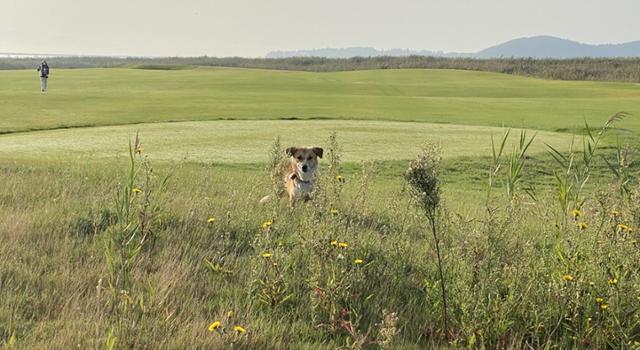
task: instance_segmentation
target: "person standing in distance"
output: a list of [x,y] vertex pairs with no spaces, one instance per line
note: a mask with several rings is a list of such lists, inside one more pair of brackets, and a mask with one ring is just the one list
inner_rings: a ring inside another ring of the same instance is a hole
[[39,66],[38,65],[37,70],[40,74],[41,84],[41,89],[42,93],[45,93],[47,88],[47,81],[50,70],[46,60],[43,60]]

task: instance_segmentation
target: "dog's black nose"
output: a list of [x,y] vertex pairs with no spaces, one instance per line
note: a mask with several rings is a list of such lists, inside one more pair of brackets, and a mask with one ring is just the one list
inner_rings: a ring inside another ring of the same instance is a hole
[[305,172],[307,172],[308,167],[306,166],[308,165],[303,165],[302,167],[302,171]]

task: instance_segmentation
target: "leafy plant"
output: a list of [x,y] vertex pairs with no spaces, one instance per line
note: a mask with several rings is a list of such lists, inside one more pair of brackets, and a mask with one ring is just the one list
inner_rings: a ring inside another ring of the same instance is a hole
[[565,155],[553,147],[547,144],[548,152],[556,162],[561,167],[561,171],[556,171],[554,175],[556,179],[557,197],[560,206],[564,213],[568,212],[570,208],[581,208],[584,202],[583,192],[591,174],[595,159],[601,143],[606,134],[613,127],[616,122],[620,121],[629,116],[627,112],[618,112],[608,118],[605,123],[598,132],[594,134],[594,130],[585,122],[585,134],[582,139],[582,150],[581,154],[575,151],[572,143],[569,153]]

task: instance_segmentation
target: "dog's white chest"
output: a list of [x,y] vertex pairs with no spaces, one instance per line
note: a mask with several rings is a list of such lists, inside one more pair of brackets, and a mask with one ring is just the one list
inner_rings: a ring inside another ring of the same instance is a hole
[[314,189],[313,183],[311,182],[307,182],[295,181],[294,184],[294,191],[296,195],[297,196],[301,196],[306,194],[310,194]]
[[309,197],[315,189],[313,181],[302,181],[294,174],[285,177],[285,183],[287,183],[287,189],[291,198]]

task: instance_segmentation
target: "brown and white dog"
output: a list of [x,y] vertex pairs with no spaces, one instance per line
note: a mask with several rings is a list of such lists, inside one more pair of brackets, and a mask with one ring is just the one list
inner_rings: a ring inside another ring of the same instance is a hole
[[315,189],[315,179],[317,175],[319,166],[318,158],[322,159],[323,153],[323,149],[319,147],[291,147],[286,149],[286,153],[290,158],[289,170],[285,173],[285,189],[289,196],[289,202],[292,207],[298,199],[308,200],[311,199],[311,196]]
[[[289,198],[289,203],[292,208],[296,202],[301,199],[305,201],[311,199],[313,193],[315,189],[315,182],[319,167],[319,163],[318,158],[322,158],[323,154],[323,149],[319,147],[291,147],[286,149],[286,153],[289,157],[286,164],[283,166],[284,184],[284,188]],[[272,196],[266,196],[259,201],[264,204],[270,200]]]

